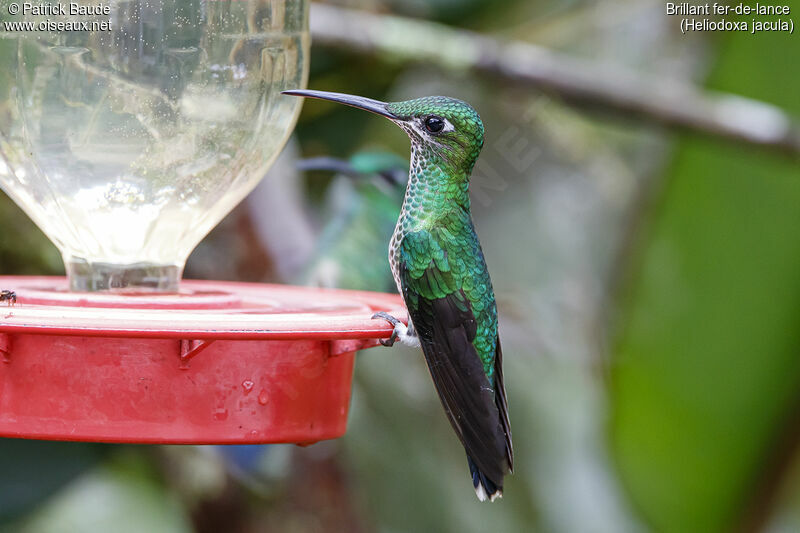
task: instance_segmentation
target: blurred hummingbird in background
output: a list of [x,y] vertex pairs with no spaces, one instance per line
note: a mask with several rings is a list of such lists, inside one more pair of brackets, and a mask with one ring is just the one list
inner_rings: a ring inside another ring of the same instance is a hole
[[327,221],[317,242],[314,255],[297,282],[308,285],[359,290],[390,290],[395,285],[391,274],[377,258],[385,256],[386,244],[391,237],[397,220],[408,177],[408,160],[396,154],[385,151],[360,151],[345,159],[330,157],[315,157],[298,161],[297,168],[304,171],[327,171],[337,173],[328,188],[325,205]]
[[471,173],[483,145],[484,129],[478,113],[467,103],[448,97],[436,96],[389,103],[352,95],[309,90],[288,90],[284,94],[329,100],[365,110],[388,118],[407,133],[411,142],[411,158],[408,182],[399,218],[389,245],[389,259],[394,280],[408,310],[408,326],[387,313],[377,313],[372,317],[388,320],[395,327],[391,336],[384,344],[390,346],[398,339],[405,344],[421,346],[436,389],[452,426],[465,448],[474,488],[480,500],[493,500],[502,495],[504,475],[513,469],[513,454],[502,368],[502,352],[498,336],[496,303],[489,275],[470,212],[469,183]]

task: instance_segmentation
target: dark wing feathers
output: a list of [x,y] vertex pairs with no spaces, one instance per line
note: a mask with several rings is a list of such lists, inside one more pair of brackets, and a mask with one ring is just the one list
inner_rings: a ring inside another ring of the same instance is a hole
[[505,444],[509,471],[513,473],[513,454],[512,439],[504,381],[502,366],[502,351],[499,336],[497,342],[495,364],[495,373],[496,403],[500,413],[500,417],[505,435]]
[[[403,294],[412,321],[419,338],[435,386],[450,422],[465,448],[471,464],[476,465],[482,475],[489,479],[497,489],[501,489],[504,474],[512,464],[510,434],[498,343],[493,387],[486,375],[481,358],[473,344],[478,330],[478,324],[468,299],[453,276],[437,268],[437,262],[428,254],[427,268],[422,270],[419,256],[413,257],[414,265],[409,264],[412,260],[404,253],[398,265]],[[430,242],[424,251],[433,255]],[[417,242],[415,252],[425,248]],[[416,241],[411,237],[409,247]]]

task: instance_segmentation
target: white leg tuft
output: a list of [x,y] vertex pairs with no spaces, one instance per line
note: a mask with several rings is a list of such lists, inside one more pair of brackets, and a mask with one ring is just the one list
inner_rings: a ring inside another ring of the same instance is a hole
[[400,340],[402,344],[412,347],[420,347],[420,342],[419,337],[415,334],[413,326],[409,327],[402,323],[403,322],[398,322],[395,326],[395,331],[397,335],[398,340]]

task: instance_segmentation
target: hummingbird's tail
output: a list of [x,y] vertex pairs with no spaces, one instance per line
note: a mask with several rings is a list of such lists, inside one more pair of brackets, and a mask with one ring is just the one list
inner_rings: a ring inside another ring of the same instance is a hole
[[499,497],[502,497],[502,485],[498,486],[484,475],[469,455],[467,457],[474,487],[476,494],[480,501],[493,501]]

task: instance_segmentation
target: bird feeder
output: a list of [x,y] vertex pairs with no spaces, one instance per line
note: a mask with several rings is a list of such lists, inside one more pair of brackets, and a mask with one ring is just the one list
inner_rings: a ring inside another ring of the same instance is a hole
[[383,322],[369,319],[375,310],[390,309],[403,313],[399,300],[395,295],[245,283],[184,281],[176,293],[130,292],[122,294],[69,292],[67,279],[46,277],[0,277],[0,285],[16,287],[17,303],[0,311],[0,436],[66,440],[151,443],[224,443],[311,442],[340,436],[345,432],[355,351],[378,344],[377,338],[391,334]]
[[[185,260],[198,241],[257,184],[284,145],[299,112],[300,100],[279,95],[282,90],[305,86],[308,66],[307,2],[299,0],[223,1],[176,0],[159,3],[128,1],[88,15],[52,15],[51,22],[88,23],[90,31],[59,31],[57,24],[0,38],[0,185],[62,251],[68,277],[0,277],[0,288],[15,291],[16,303],[0,308],[0,436],[61,440],[150,443],[307,443],[341,436],[345,431],[355,350],[372,346],[392,332],[385,322],[369,319],[378,309],[403,314],[400,298],[386,294],[212,281],[180,281]],[[39,15],[23,13],[15,18],[38,23]]]

